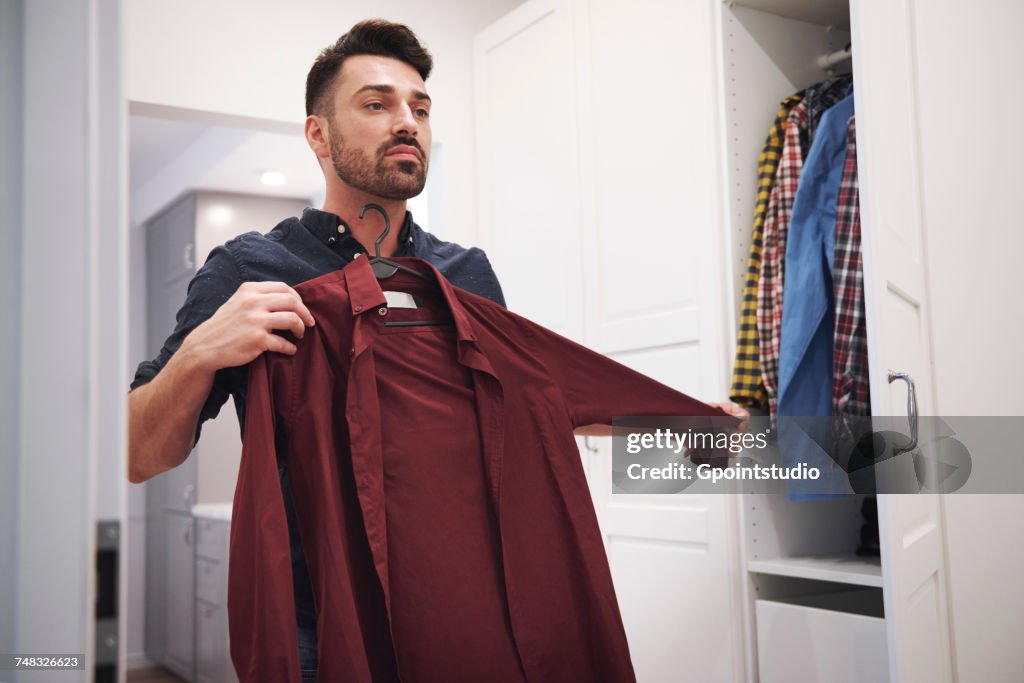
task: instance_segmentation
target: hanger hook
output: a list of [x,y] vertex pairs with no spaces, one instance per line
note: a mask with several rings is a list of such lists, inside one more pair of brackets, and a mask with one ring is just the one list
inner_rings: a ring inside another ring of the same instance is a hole
[[373,203],[368,203],[362,207],[358,218],[363,219],[365,214],[368,209],[372,209],[378,211],[383,217],[385,224],[385,229],[378,237],[375,242],[375,254],[374,258],[381,258],[381,244],[390,232],[390,220],[388,215],[384,208],[377,204]]

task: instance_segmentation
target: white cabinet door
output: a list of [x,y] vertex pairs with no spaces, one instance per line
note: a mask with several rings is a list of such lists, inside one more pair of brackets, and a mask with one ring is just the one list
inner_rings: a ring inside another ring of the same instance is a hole
[[[723,304],[718,231],[720,220],[716,159],[718,134],[713,3],[634,0],[628,3],[581,0],[573,3],[580,105],[580,151],[586,344],[643,373],[705,401],[724,397],[721,329],[732,308]],[[737,680],[742,669],[742,651],[731,589],[738,584],[731,570],[732,501],[725,495],[612,495],[611,439],[599,439],[597,458],[589,458],[594,496],[638,681],[676,683]],[[692,651],[698,632],[701,656],[680,658],[680,653]]]
[[[717,182],[714,174],[716,129],[712,5],[707,2],[667,3],[645,0],[628,3],[588,2],[584,0],[530,0],[482,32],[476,40],[477,114],[482,238],[505,289],[510,308],[683,391],[707,399],[724,394],[719,332],[726,309],[719,298],[722,278],[716,275]],[[644,683],[735,680],[741,670],[743,649],[729,608],[735,576],[730,573],[729,500],[724,496],[612,496],[610,439],[592,439],[586,462],[637,677]],[[680,658],[700,638],[701,656]]]
[[[954,0],[859,0],[853,10],[867,47],[859,57],[858,127],[864,127],[866,157],[859,159],[872,184],[864,189],[865,239],[878,237],[864,256],[872,262],[876,320],[881,351],[871,358],[873,388],[887,368],[901,369],[915,350],[923,414],[962,415],[1020,415],[1024,410],[1019,389],[1024,373],[1018,350],[1023,327],[1013,299],[1019,288],[1019,255],[1024,248],[1019,201],[1024,140],[1019,121],[1024,95],[1019,85],[1024,48],[1017,34],[1024,19],[1024,4],[1013,0],[987,0],[971,3]],[[883,550],[887,555],[886,617],[890,624],[893,681],[1019,681],[1024,658],[1019,644],[1024,637],[1023,590],[1016,572],[1022,556],[1018,527],[1024,508],[1021,496],[951,496],[940,499],[904,496],[880,501],[880,514],[887,525]],[[902,386],[897,394],[874,392],[871,400],[883,402],[877,412],[897,415],[903,404]],[[951,103],[958,93],[977,93],[976,115],[967,118]],[[927,279],[928,299],[920,298],[921,269]],[[955,652],[955,676],[950,673],[949,651]],[[948,566],[940,564],[944,542]]]
[[716,173],[718,124],[715,23],[712,3],[635,0],[627,3],[579,0],[573,4],[576,26],[577,78],[580,94],[580,157],[587,342],[603,353],[674,347],[664,364],[685,367],[689,392],[705,396],[724,390],[720,326],[727,314],[722,293],[723,288],[718,177]]
[[[909,0],[853,0],[851,13],[854,50],[855,94],[864,258],[866,307],[873,414],[892,417],[907,412],[906,383],[889,381],[889,371],[908,373],[915,380],[921,414],[935,414],[931,351],[931,335],[925,243],[919,113],[930,106],[948,106],[948,102],[922,101],[918,87],[918,55],[915,49],[915,24],[912,10],[925,11],[927,3],[913,3]],[[879,495],[879,517],[886,624],[889,643],[891,680],[905,683],[951,681],[943,521],[939,498],[931,495]],[[949,27],[959,35],[964,26]],[[949,48],[958,42],[951,34]],[[965,186],[962,196],[971,196]]]
[[575,341],[582,341],[580,220],[577,139],[577,104],[568,0],[531,0],[480,33],[475,40],[477,142],[480,237],[502,285],[509,308]]

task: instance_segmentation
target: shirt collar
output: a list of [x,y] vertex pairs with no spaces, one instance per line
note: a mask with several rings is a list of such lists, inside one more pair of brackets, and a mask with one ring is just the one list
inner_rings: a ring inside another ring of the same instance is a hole
[[[368,312],[376,314],[378,308],[387,304],[381,284],[374,274],[368,258],[356,258],[342,269],[345,279],[353,316],[363,315]],[[414,257],[399,257],[387,259],[421,272],[436,282],[451,312],[459,341],[478,341],[467,312],[454,292],[453,287],[435,267],[427,261]]]
[[[337,215],[311,207],[305,207],[299,221],[305,227],[323,243],[334,249],[336,244],[340,247],[351,246],[358,244],[346,222]],[[418,228],[414,222],[411,212],[406,211],[404,220],[398,235],[398,253],[404,253],[408,244],[410,248],[416,239]]]

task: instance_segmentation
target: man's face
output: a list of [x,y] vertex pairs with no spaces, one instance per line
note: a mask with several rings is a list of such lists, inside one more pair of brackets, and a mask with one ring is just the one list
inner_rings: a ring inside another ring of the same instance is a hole
[[431,104],[422,79],[413,67],[396,59],[369,55],[356,55],[345,60],[336,79],[334,97],[334,114],[328,122],[331,160],[338,177],[348,185],[381,198],[403,200],[418,195],[424,188],[428,166],[431,135],[429,116]]

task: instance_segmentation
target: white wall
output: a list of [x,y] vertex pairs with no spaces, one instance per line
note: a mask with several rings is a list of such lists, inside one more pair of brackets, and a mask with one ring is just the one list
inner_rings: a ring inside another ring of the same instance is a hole
[[408,0],[359,0],[343,3],[327,0],[304,0],[287,4],[268,0],[136,0],[125,3],[125,96],[133,101],[264,120],[272,124],[293,123],[298,131],[305,117],[304,92],[306,73],[321,49],[332,43],[358,20],[378,16],[410,25],[435,57],[434,72],[427,84],[435,103],[432,115],[435,139],[444,144],[445,155],[443,187],[448,199],[432,208],[433,229],[463,243],[476,243],[476,199],[473,94],[472,37],[478,30],[519,4],[522,0],[434,0],[417,4]]
[[[11,130],[30,147],[22,159],[21,220],[14,223],[20,237],[17,317],[12,326],[20,337],[17,352],[17,442],[12,452],[17,464],[16,544],[2,554],[13,556],[17,569],[14,594],[15,652],[92,653],[94,648],[96,518],[120,518],[124,485],[124,396],[127,377],[122,366],[126,326],[122,300],[126,273],[123,168],[123,101],[120,97],[118,22],[120,3],[85,0],[36,0],[23,4],[23,23],[14,29],[20,33],[23,74],[20,127]],[[21,672],[12,679],[25,683],[52,679],[52,672]],[[62,675],[68,681],[90,680],[87,670]]]
[[[0,5],[0,174],[5,180],[0,185],[0,206],[5,207],[5,219],[0,226],[4,248],[0,250],[0,308],[10,320],[20,318],[20,276],[22,167],[21,148],[22,117],[21,108],[23,88],[22,2],[4,0]],[[18,395],[19,335],[3,333],[0,337],[0,464],[0,548],[13,549],[17,543],[18,475],[19,410]],[[0,555],[0,652],[14,652],[16,559],[14,553],[3,551]]]

